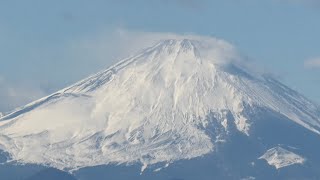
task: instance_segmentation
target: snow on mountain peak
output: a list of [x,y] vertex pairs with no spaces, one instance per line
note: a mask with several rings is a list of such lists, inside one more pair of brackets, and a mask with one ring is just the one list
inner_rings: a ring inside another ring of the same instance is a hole
[[189,55],[192,55],[200,59],[206,59],[211,61],[216,64],[229,63],[230,61],[237,60],[240,58],[236,50],[232,45],[225,41],[213,38],[202,39],[192,38],[179,38],[175,39],[169,39],[160,41],[158,45],[155,46],[155,49],[164,52],[166,51],[170,53],[179,51],[185,53],[189,52]]
[[[225,141],[228,133],[234,129],[250,137],[251,127],[255,120],[249,115],[258,107],[279,113],[313,132],[320,133],[319,108],[300,95],[270,77],[254,74],[240,65],[237,59],[241,59],[237,54],[233,46],[221,40],[213,39],[172,39],[162,41],[132,57],[126,59],[111,67],[58,92],[27,105],[19,110],[7,115],[0,120],[0,148],[8,152],[13,160],[22,162],[44,164],[62,169],[75,169],[83,167],[114,163],[133,163],[138,162],[143,164],[143,169],[149,165],[162,162],[169,163],[177,160],[194,158],[213,152],[219,143]],[[214,130],[212,134],[207,132],[214,125]]]

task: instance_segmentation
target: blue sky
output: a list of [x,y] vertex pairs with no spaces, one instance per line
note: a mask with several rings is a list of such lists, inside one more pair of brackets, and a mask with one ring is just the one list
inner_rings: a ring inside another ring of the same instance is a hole
[[193,34],[218,37],[232,43],[243,53],[247,55],[263,68],[277,76],[283,82],[316,102],[320,103],[320,1],[316,0],[210,0],[94,0],[57,0],[53,1],[43,0],[31,0],[27,1],[15,0],[0,1],[0,111],[7,111],[62,88],[112,64],[144,47],[152,44],[156,39],[164,37],[170,33],[183,34]]

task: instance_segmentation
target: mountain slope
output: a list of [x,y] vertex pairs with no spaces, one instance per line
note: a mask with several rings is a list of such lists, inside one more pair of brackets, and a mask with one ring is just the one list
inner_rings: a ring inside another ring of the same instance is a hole
[[73,176],[65,172],[57,170],[58,169],[49,168],[35,174],[25,180],[57,180],[77,180]]
[[213,39],[204,41],[184,39],[162,41],[154,46],[143,51],[139,54],[124,60],[110,68],[49,96],[34,102],[0,119],[0,148],[10,154],[11,160],[26,163],[42,164],[64,170],[73,170],[86,167],[109,164],[142,164],[141,172],[149,166],[159,164],[163,167],[180,160],[196,158],[210,154],[218,153],[220,148],[230,141],[230,137],[236,134],[250,138],[255,136],[257,124],[261,123],[256,115],[263,111],[265,116],[273,115],[289,121],[306,130],[311,134],[320,134],[320,128],[319,107],[273,78],[251,71],[238,60],[238,55],[232,46],[224,41]]

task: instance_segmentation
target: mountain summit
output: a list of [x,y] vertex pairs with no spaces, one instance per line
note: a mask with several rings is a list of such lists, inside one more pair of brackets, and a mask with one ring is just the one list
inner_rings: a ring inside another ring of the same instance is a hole
[[[72,170],[92,166],[114,164],[141,164],[143,172],[147,167],[159,164],[165,167],[180,160],[197,158],[211,154],[218,155],[227,144],[236,143],[239,137],[255,143],[241,144],[251,148],[252,144],[256,144],[256,161],[267,160],[267,155],[263,156],[269,148],[273,150],[272,157],[278,157],[276,151],[280,149],[282,158],[268,163],[278,168],[287,165],[308,163],[308,154],[300,154],[290,147],[294,146],[303,149],[305,141],[296,139],[296,144],[291,135],[320,140],[320,111],[318,106],[273,78],[253,71],[243,64],[241,58],[233,46],[221,40],[213,39],[202,40],[184,39],[171,39],[162,41],[132,57],[125,59],[111,67],[58,92],[27,105],[0,119],[0,148],[10,154],[10,160],[24,163],[41,164],[64,170]],[[299,157],[299,162],[290,159],[290,163],[286,163],[287,152]],[[280,126],[282,131],[276,131]]]

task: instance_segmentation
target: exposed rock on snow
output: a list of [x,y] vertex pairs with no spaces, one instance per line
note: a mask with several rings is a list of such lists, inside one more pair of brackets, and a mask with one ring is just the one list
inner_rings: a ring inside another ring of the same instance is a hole
[[305,160],[304,158],[300,156],[281,147],[275,147],[271,149],[270,149],[263,155],[258,159],[265,159],[268,163],[268,164],[276,167],[276,169],[278,169],[295,164],[302,164],[306,161]]

